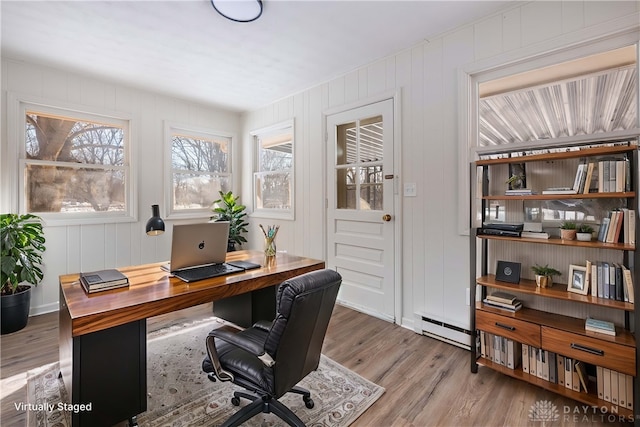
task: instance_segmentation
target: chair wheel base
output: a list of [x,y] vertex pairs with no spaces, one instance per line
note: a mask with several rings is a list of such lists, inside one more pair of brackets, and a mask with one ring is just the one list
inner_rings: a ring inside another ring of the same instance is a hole
[[306,408],[311,409],[314,407],[314,401],[310,398],[303,398]]

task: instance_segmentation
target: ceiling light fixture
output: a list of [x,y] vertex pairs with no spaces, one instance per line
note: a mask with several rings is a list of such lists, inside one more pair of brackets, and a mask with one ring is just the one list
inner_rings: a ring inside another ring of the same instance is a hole
[[213,7],[219,14],[226,18],[235,22],[251,22],[257,19],[261,16],[263,9],[263,4],[262,0],[210,0]]

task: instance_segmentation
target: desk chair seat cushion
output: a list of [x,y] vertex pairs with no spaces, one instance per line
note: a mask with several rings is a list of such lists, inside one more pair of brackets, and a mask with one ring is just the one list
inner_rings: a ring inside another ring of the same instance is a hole
[[[268,390],[268,385],[265,381],[264,376],[264,370],[267,369],[260,360],[250,353],[223,340],[216,338],[215,342],[219,360],[226,370],[230,372],[236,377],[240,377],[258,386],[264,390]],[[237,333],[242,336],[242,338],[263,346],[269,332],[259,327],[251,327]],[[203,360],[202,367],[204,372],[213,372],[214,370],[210,359],[208,357]]]

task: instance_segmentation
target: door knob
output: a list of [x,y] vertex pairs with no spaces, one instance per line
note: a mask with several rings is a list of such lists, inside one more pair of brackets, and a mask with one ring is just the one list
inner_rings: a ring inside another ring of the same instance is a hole
[[389,214],[385,214],[384,216],[383,214],[382,220],[386,222],[389,222],[392,218],[393,217]]

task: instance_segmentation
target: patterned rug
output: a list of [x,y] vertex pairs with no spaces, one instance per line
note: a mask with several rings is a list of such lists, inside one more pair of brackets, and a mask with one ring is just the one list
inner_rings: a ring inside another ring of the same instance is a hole
[[[151,427],[170,426],[218,426],[239,409],[229,402],[234,391],[242,389],[230,383],[211,382],[201,370],[201,363],[206,353],[204,344],[206,336],[210,330],[223,324],[220,319],[212,318],[170,327],[148,334],[147,358],[148,386],[147,412],[138,416],[139,425]],[[286,394],[281,401],[295,412],[307,426],[347,427],[384,393],[384,389],[345,368],[327,357],[322,356],[319,368],[304,379],[299,385],[310,390],[315,404],[313,409],[306,408],[300,395]],[[27,387],[28,403],[33,405],[31,410],[27,411],[28,425],[42,427],[70,427],[69,413],[58,409],[58,402],[66,401],[67,395],[62,380],[58,379],[58,363],[31,370],[27,375]],[[284,425],[282,421],[272,414],[259,414],[244,425],[264,427]],[[242,399],[241,406],[248,404],[247,400]]]

